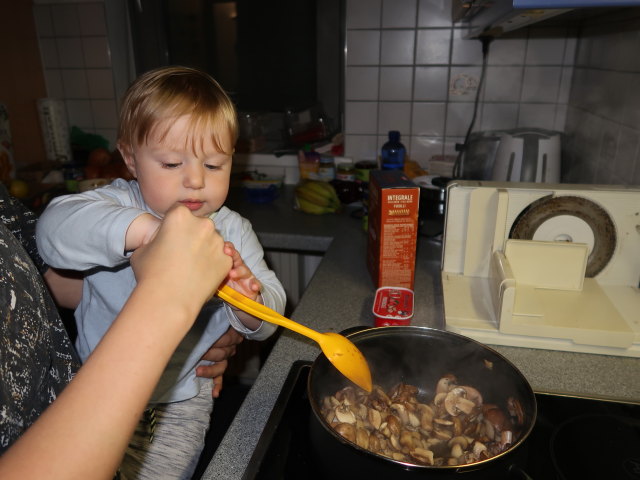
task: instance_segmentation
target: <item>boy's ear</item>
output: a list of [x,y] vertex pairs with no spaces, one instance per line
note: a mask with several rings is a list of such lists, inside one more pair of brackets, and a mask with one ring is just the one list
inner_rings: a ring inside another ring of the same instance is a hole
[[128,170],[134,178],[137,178],[134,155],[131,148],[127,145],[122,144],[118,142],[117,147],[121,155]]

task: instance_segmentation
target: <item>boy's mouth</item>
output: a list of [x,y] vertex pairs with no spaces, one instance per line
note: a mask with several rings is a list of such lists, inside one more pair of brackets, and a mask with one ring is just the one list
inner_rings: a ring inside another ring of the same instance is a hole
[[204,202],[195,200],[184,200],[180,202],[180,203],[184,205],[192,211],[195,211],[201,208],[204,204]]

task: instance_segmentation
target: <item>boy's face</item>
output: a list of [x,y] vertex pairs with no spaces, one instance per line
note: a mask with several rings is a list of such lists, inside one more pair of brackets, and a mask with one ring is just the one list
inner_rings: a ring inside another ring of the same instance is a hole
[[[164,139],[160,142],[158,133],[162,128],[154,129],[145,144],[134,146],[131,152],[121,151],[129,171],[138,181],[143,198],[149,207],[158,214],[163,215],[174,205],[178,203],[185,205],[197,216],[208,216],[222,206],[228,193],[232,161],[232,157],[217,150],[210,139],[206,140],[196,156],[190,147],[184,143],[191,133],[188,124],[189,116],[183,116],[174,121],[170,120],[173,124]],[[227,134],[219,137],[225,143],[226,151],[231,151],[231,137]]]

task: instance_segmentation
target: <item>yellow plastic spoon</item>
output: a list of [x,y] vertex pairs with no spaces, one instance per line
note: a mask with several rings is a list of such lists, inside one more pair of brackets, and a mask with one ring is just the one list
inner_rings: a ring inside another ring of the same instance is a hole
[[292,330],[317,342],[328,360],[346,377],[354,383],[368,392],[372,391],[372,382],[370,370],[364,356],[354,344],[344,336],[333,332],[321,333],[307,327],[285,317],[273,310],[252,300],[229,287],[225,285],[218,289],[217,294],[221,299],[235,307],[263,320]]

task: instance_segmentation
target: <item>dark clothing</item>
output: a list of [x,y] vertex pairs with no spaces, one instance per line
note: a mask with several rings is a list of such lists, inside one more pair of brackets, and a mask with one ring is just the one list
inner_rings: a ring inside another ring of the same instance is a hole
[[70,381],[81,365],[54,304],[41,276],[48,268],[37,253],[35,238],[35,215],[9,196],[5,187],[0,185],[0,323],[0,455],[4,452],[40,415]]

